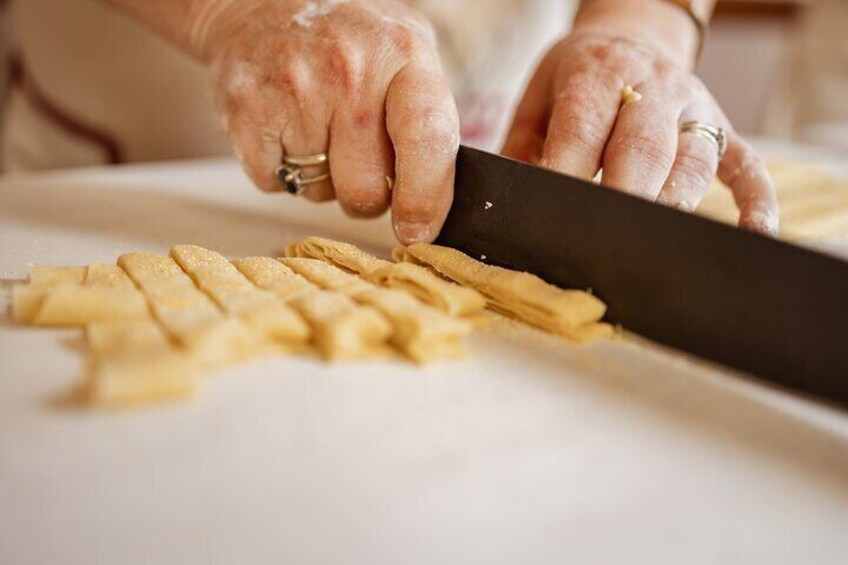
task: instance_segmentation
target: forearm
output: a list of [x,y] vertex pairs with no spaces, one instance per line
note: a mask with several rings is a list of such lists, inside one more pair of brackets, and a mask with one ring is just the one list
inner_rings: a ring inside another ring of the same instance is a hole
[[225,34],[229,31],[222,23],[228,20],[226,16],[230,11],[237,10],[244,15],[251,5],[258,5],[258,0],[105,0],[106,3],[126,13],[168,41],[201,61],[208,61],[212,52],[213,36]]
[[[698,28],[683,8],[665,0],[583,0],[582,4],[575,21],[575,30],[619,31],[634,39],[657,49],[687,68],[692,68],[697,57],[697,51],[701,40]],[[695,0],[691,3],[696,14],[708,21],[714,9],[716,0]]]

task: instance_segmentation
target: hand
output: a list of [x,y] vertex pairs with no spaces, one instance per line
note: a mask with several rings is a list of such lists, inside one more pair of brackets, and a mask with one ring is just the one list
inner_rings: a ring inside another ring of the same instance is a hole
[[[717,173],[731,189],[740,212],[740,225],[758,232],[776,234],[778,227],[778,209],[774,187],[763,161],[736,133],[715,100],[697,77],[658,50],[619,34],[595,30],[582,32],[578,29],[549,52],[536,72],[517,111],[503,150],[506,155],[545,166],[574,176],[590,179],[603,169],[602,184],[687,211],[696,209]],[[697,135],[679,133],[680,124],[694,120],[723,128],[728,136],[728,150],[720,164],[716,144]],[[642,97],[637,101],[622,103],[622,91],[628,84]]]
[[233,8],[221,12],[199,49],[212,64],[214,96],[225,127],[249,177],[264,191],[282,190],[274,173],[284,154],[294,156],[328,153],[331,181],[311,185],[304,196],[317,202],[337,198],[346,213],[360,217],[375,217],[391,206],[395,232],[400,242],[431,241],[438,233],[451,205],[456,152],[459,144],[459,122],[456,106],[440,67],[433,30],[423,18],[401,3],[390,0],[311,1],[292,0],[256,0],[231,3]]

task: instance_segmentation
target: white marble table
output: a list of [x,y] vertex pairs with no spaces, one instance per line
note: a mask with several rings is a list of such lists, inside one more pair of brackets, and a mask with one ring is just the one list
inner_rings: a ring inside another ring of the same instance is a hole
[[[705,563],[844,563],[848,552],[848,413],[762,386],[748,379],[649,344],[628,341],[577,348],[526,329],[477,335],[469,360],[419,369],[393,361],[331,367],[307,358],[275,358],[212,376],[195,402],[114,413],[63,408],[55,399],[81,375],[78,332],[14,328],[5,313],[0,326],[0,563],[6,564],[409,563]],[[230,161],[199,161],[2,179],[0,183],[0,272],[5,284],[24,276],[28,263],[73,264],[112,260],[122,252],[143,249],[165,251],[173,243],[198,243],[232,256],[277,253],[288,240],[313,233],[346,238],[385,252],[391,242],[387,222],[346,221],[333,205],[319,206],[255,192]]]

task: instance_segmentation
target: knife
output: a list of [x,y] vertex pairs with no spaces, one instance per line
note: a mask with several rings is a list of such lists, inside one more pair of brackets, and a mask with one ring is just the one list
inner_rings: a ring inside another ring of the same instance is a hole
[[783,386],[848,405],[848,263],[830,256],[659,205],[579,179],[463,146],[458,155],[454,202],[437,243],[457,249],[491,264],[531,272],[560,287],[590,289],[608,304],[607,320],[652,340],[743,371]]

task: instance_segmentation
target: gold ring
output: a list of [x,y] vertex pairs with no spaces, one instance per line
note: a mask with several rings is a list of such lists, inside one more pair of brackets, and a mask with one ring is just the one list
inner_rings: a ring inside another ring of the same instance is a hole
[[697,135],[712,142],[716,147],[718,156],[720,162],[726,153],[728,144],[726,131],[723,128],[697,121],[689,121],[681,124],[680,129],[681,134],[689,133]]
[[311,175],[304,175],[304,169],[320,167],[328,164],[328,156],[324,153],[305,156],[283,156],[283,164],[276,169],[275,174],[284,190],[295,196],[303,195],[309,189],[311,185],[325,181],[332,178],[328,170]]

